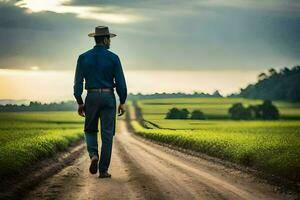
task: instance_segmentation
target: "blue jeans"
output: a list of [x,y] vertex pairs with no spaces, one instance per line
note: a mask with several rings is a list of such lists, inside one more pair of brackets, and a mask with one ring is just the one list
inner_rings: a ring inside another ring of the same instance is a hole
[[113,92],[93,92],[87,94],[85,101],[85,139],[87,146],[88,153],[90,158],[96,155],[99,159],[98,146],[98,131],[99,120],[100,118],[101,135],[101,139],[102,143],[101,150],[99,165],[99,171],[104,172],[108,170],[110,163],[112,150],[113,136],[115,135],[116,117],[116,101],[115,96]]

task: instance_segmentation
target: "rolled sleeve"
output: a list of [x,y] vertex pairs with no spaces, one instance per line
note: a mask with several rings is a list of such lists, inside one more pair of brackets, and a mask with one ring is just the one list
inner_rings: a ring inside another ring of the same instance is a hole
[[73,94],[78,104],[83,104],[83,101],[81,96],[83,91],[83,83],[84,77],[82,67],[82,56],[79,56],[77,62],[77,64],[75,74],[73,90]]
[[124,104],[126,100],[127,96],[127,87],[126,82],[123,71],[122,66],[120,60],[118,56],[116,56],[115,63],[115,78],[114,76],[115,82],[116,90],[119,97],[120,103],[120,104]]

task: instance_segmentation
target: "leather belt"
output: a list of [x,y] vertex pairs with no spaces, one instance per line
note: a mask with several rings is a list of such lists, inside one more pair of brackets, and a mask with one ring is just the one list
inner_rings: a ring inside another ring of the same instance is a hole
[[98,88],[96,89],[89,89],[86,91],[91,92],[111,92],[114,90],[110,88]]

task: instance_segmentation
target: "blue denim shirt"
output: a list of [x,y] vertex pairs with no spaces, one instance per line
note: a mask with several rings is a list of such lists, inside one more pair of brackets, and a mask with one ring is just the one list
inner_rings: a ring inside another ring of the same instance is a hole
[[84,104],[81,96],[83,91],[83,82],[85,79],[85,89],[106,88],[116,88],[117,93],[119,97],[121,104],[125,103],[127,96],[127,88],[125,79],[121,63],[119,57],[115,54],[105,48],[104,46],[97,45],[88,51],[82,54],[78,57],[75,75],[74,82],[74,96],[78,104]]

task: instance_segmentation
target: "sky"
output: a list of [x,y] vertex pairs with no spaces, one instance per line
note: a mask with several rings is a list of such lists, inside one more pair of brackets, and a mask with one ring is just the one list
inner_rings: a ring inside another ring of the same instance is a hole
[[[175,91],[190,92],[195,91],[212,92],[217,89],[223,94],[229,94],[237,91],[248,84],[256,81],[257,73],[273,68],[291,67],[300,63],[300,0],[191,0],[187,1],[175,0],[23,0],[0,0],[0,98],[13,99],[21,98],[46,101],[72,99],[72,91],[73,77],[77,59],[80,54],[93,47],[94,43],[93,39],[88,37],[88,33],[93,32],[95,26],[102,25],[109,26],[111,32],[116,33],[117,37],[113,38],[110,50],[119,55],[127,79],[129,92],[136,92],[149,93],[158,91],[171,92]],[[40,89],[42,85],[44,90]]]

